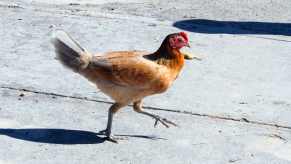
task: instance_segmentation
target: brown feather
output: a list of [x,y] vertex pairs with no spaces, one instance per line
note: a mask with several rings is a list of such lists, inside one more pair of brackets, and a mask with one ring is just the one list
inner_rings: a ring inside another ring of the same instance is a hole
[[[103,92],[119,103],[126,104],[140,100],[147,96],[159,93],[166,91],[177,77],[184,64],[184,55],[177,49],[170,48],[169,41],[169,37],[177,34],[171,34],[166,37],[158,50],[154,53],[150,53],[143,51],[122,51],[108,52],[104,54],[100,54],[93,56],[88,53],[79,53],[76,55],[70,55],[72,61],[75,60],[86,59],[87,63],[82,69],[77,69],[77,72],[81,74],[93,83]],[[78,44],[72,45],[72,43],[77,43],[69,37],[69,41],[62,44],[67,45],[71,45],[74,47],[80,47],[79,49],[83,50]],[[58,51],[63,51],[63,47],[58,47]]]

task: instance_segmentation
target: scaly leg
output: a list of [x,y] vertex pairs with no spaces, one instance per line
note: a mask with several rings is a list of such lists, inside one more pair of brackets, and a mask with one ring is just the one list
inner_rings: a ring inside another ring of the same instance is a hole
[[134,110],[135,111],[142,114],[152,117],[154,120],[155,118],[155,122],[154,126],[157,127],[155,126],[159,123],[158,122],[162,123],[165,127],[169,128],[170,127],[169,124],[174,126],[178,126],[178,125],[171,121],[165,118],[163,118],[158,115],[153,114],[148,112],[143,111],[142,106],[142,102],[141,100],[139,101],[134,102],[133,106]]
[[106,129],[99,132],[99,134],[107,135],[106,136],[106,140],[116,143],[118,142],[112,137],[111,132],[113,119],[113,115],[122,107],[125,106],[118,103],[116,103],[112,105],[109,109],[108,114],[108,118],[107,125]]

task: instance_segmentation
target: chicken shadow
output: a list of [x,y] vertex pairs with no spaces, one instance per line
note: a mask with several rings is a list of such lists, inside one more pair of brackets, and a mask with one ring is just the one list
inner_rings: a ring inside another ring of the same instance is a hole
[[215,20],[199,19],[192,19],[188,20],[184,20],[178,21],[173,24],[173,26],[187,31],[199,33],[214,34],[245,34],[266,35],[280,35],[291,36],[291,23],[284,23],[262,22],[253,22],[231,21],[219,21]]
[[43,143],[58,144],[96,144],[104,142],[106,140],[103,138],[96,135],[98,134],[93,132],[87,131],[78,130],[58,129],[0,129],[0,135],[5,135],[14,138],[27,141]]
[[[0,129],[0,135],[4,135],[17,139],[28,141],[41,143],[58,144],[65,144],[69,145],[82,144],[98,144],[102,143],[106,141],[104,137],[100,137],[98,133],[87,131],[78,130],[58,129],[46,129],[36,128],[34,129]],[[163,139],[165,138],[159,138],[154,136],[138,135],[132,135],[120,134],[115,136],[124,137],[131,137],[154,140]]]

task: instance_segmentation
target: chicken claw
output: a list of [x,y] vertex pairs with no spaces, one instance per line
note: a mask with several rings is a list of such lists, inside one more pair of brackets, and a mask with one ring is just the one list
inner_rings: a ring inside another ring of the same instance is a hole
[[158,123],[159,122],[167,128],[171,127],[168,125],[172,125],[177,127],[178,125],[175,123],[165,118],[163,118],[158,115],[147,112],[142,109],[142,100],[140,100],[135,102],[134,102],[133,106],[134,110],[135,111],[141,114],[142,114],[152,117],[154,119],[155,119],[154,127],[156,127]]
[[171,121],[166,119],[167,118],[160,118],[159,116],[155,116],[157,117],[153,119],[156,119],[154,126],[155,128],[157,126],[158,122],[160,122],[167,128],[171,127],[167,124],[170,124],[176,127],[179,126],[177,124]]
[[168,125],[172,125],[176,127],[178,126],[177,124],[165,118],[163,118],[157,115],[149,113],[144,111],[140,111],[139,113],[144,114],[153,118],[154,119],[155,119],[154,127],[156,127],[159,122],[167,128],[171,127]]

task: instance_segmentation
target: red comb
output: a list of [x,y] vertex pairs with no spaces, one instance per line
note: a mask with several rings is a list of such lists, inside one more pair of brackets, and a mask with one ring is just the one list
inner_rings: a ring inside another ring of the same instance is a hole
[[180,32],[179,34],[188,42],[189,39],[188,38],[187,34],[184,32]]

